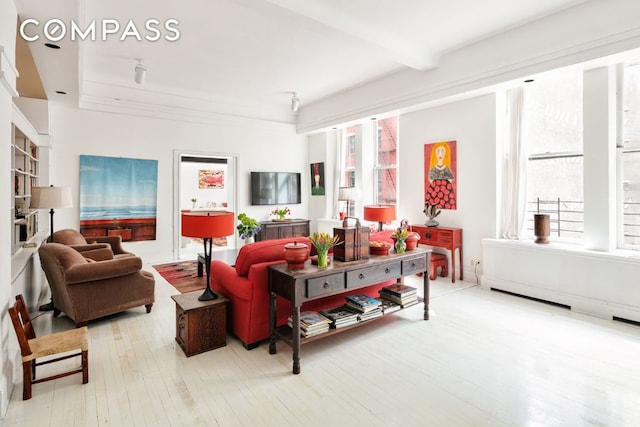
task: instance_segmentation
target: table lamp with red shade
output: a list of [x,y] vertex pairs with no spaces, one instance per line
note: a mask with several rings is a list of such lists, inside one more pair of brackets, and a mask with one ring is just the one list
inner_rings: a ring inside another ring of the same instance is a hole
[[219,297],[211,288],[210,278],[211,268],[211,258],[212,242],[214,237],[226,237],[235,233],[235,216],[233,212],[219,211],[183,211],[181,216],[182,236],[198,238],[202,238],[204,244],[205,264],[207,285],[202,295],[198,296],[198,300],[203,301],[213,300]]
[[396,219],[396,214],[395,205],[371,205],[369,206],[364,206],[364,219],[368,221],[374,221],[379,223],[378,231],[382,231],[383,223],[389,223]]

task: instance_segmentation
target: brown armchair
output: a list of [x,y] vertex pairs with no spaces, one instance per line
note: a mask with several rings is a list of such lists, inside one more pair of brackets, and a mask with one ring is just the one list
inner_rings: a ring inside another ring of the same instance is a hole
[[[39,250],[40,260],[51,289],[55,316],[63,312],[79,326],[86,325],[88,321],[123,311],[127,309],[145,305],[148,314],[151,310],[154,300],[155,279],[150,272],[142,270],[142,260],[138,257],[132,256],[95,261],[84,257],[81,253],[66,245],[55,243],[44,243]],[[108,254],[111,250],[102,248],[103,254]]]
[[72,229],[63,229],[53,233],[53,242],[63,244],[71,247],[80,252],[92,250],[101,247],[106,247],[105,244],[110,245],[115,258],[130,257],[135,256],[133,253],[125,251],[122,245],[122,239],[120,235],[110,236],[104,236],[90,237],[88,241],[79,231]]

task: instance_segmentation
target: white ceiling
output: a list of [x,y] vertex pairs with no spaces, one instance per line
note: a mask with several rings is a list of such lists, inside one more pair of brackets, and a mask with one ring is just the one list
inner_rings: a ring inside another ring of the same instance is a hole
[[[438,67],[438,59],[444,54],[584,2],[580,0],[395,0],[134,0],[62,0],[51,2],[15,0],[21,19],[36,18],[43,24],[51,18],[59,18],[70,27],[71,20],[85,28],[94,20],[99,26],[106,18],[118,20],[122,29],[104,41],[71,41],[68,36],[58,43],[63,49],[54,50],[43,47],[44,36],[30,46],[50,100],[72,103],[81,107],[112,111],[136,109],[141,112],[181,110],[201,114],[220,114],[294,123],[297,117],[290,109],[291,92],[296,91],[301,100],[300,108],[353,87],[407,69],[424,71]],[[126,23],[132,19],[142,37],[150,34],[143,25],[148,18],[179,20],[179,41],[139,41],[132,37],[120,41]],[[142,58],[148,69],[144,85],[134,83],[135,58]],[[31,26],[28,32],[43,34]],[[67,95],[55,94],[57,90],[67,91]]]

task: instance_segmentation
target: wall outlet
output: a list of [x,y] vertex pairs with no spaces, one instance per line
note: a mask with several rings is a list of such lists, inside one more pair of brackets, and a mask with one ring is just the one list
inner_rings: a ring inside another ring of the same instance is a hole
[[470,264],[472,267],[476,267],[475,266],[480,264],[481,263],[479,259],[471,259]]

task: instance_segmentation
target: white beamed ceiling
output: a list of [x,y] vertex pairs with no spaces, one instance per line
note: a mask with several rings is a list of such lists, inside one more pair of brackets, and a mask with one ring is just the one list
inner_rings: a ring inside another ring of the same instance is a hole
[[[37,18],[42,24],[53,17],[85,26],[93,20],[116,19],[124,26],[131,19],[144,34],[144,21],[149,18],[178,20],[181,37],[177,42],[122,40],[112,35],[106,41],[72,41],[64,38],[58,51],[43,47],[42,39],[30,45],[49,99],[55,102],[72,103],[82,108],[156,116],[169,116],[204,121],[223,116],[242,117],[293,124],[299,119],[290,109],[291,91],[296,91],[301,99],[300,112],[317,103],[322,104],[344,92],[406,72],[425,74],[439,69],[441,58],[480,41],[589,2],[573,0],[460,0],[444,1],[422,0],[184,0],[180,2],[152,0],[125,1],[71,0],[44,2],[33,0],[15,0],[21,19]],[[145,85],[137,85],[133,79],[136,58],[142,58],[148,69]],[[66,96],[56,94],[57,89],[67,92]]]

